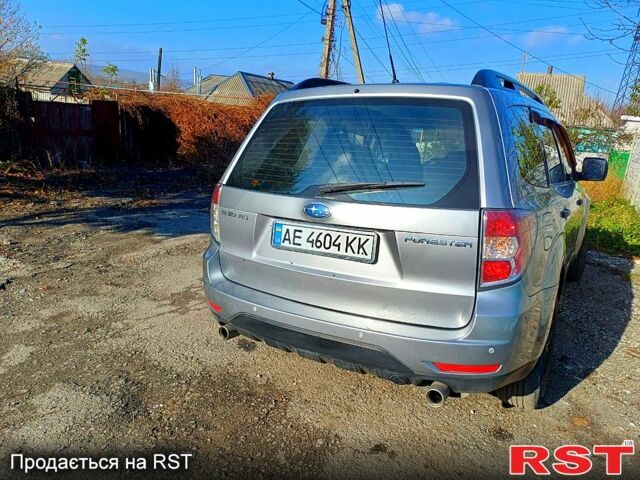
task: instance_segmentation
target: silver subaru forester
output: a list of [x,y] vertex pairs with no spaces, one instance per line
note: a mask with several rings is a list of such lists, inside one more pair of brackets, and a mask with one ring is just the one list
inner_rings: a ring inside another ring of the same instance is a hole
[[412,384],[425,388],[428,405],[439,406],[450,396],[470,392],[494,392],[504,403],[529,408],[540,408],[549,368],[557,300],[564,280],[579,280],[585,265],[585,228],[590,201],[578,181],[605,179],[608,162],[599,158],[585,158],[579,170],[566,132],[535,92],[511,78],[494,71],[481,70],[471,84],[353,85],[331,80],[309,79],[278,96],[253,128],[213,192],[210,245],[204,255],[204,290],[210,309],[220,324],[219,333],[224,340],[242,335],[309,358],[354,371],[371,373],[399,384]]

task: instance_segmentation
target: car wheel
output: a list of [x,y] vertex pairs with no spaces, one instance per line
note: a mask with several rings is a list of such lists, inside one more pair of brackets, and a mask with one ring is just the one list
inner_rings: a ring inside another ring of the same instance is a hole
[[558,301],[560,294],[560,290],[558,290],[553,313],[551,329],[543,350],[534,367],[528,375],[523,379],[513,383],[506,385],[494,393],[508,406],[517,407],[527,410],[536,410],[544,407],[543,401],[549,375],[556,328],[556,323],[555,319],[558,306]]
[[576,282],[580,280],[582,276],[585,269],[586,263],[586,256],[587,250],[586,246],[587,242],[586,237],[583,241],[578,254],[569,267],[567,271],[567,280],[574,282]]

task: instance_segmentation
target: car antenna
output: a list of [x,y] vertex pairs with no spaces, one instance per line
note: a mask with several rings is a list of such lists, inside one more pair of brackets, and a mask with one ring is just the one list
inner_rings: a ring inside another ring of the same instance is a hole
[[400,82],[397,77],[393,59],[390,47],[387,28],[382,0],[379,0],[380,10],[383,23],[388,53],[389,55],[390,64],[392,72],[392,83],[396,84]]

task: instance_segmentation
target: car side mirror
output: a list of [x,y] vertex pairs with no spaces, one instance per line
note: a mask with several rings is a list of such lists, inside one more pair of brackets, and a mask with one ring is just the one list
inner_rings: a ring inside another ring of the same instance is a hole
[[593,181],[602,181],[606,179],[608,171],[608,162],[606,159],[597,157],[587,157],[583,160],[582,167],[582,171],[580,172],[578,180]]

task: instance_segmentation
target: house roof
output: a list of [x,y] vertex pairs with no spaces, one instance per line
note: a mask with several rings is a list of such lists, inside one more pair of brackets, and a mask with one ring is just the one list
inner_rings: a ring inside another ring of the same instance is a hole
[[[30,85],[46,87],[52,87],[62,80],[69,71],[75,68],[82,73],[78,67],[74,63],[68,62],[48,61],[42,63],[35,68],[26,72],[23,76],[23,82],[24,82]],[[87,82],[86,75],[83,75]]]
[[517,74],[517,79],[533,89],[545,84],[550,86],[556,93],[561,103],[561,107],[566,110],[580,108],[585,102],[585,76],[563,75],[543,73],[533,73],[521,72]]
[[210,101],[235,104],[246,104],[249,99],[262,95],[270,93],[277,94],[289,89],[294,83],[279,79],[272,79],[268,77],[240,71],[223,81],[208,95],[207,99]]
[[269,93],[279,93],[288,89],[294,85],[292,82],[287,81],[263,76],[244,72],[238,72],[237,75],[241,75],[246,83],[250,92],[254,97]]
[[[597,106],[595,100],[585,94],[586,77],[581,75],[538,73],[521,72],[517,74],[517,79],[534,90],[541,85],[547,85],[555,91],[560,102],[560,106],[555,112],[564,122],[571,122],[575,120],[580,110]],[[610,126],[611,121],[604,112],[591,120],[592,125],[584,125],[593,127],[602,126]]]
[[[226,75],[215,74],[210,75],[202,79],[201,94],[206,95],[210,94],[219,84],[230,77]],[[187,93],[196,94],[196,88],[194,84],[186,90]]]

